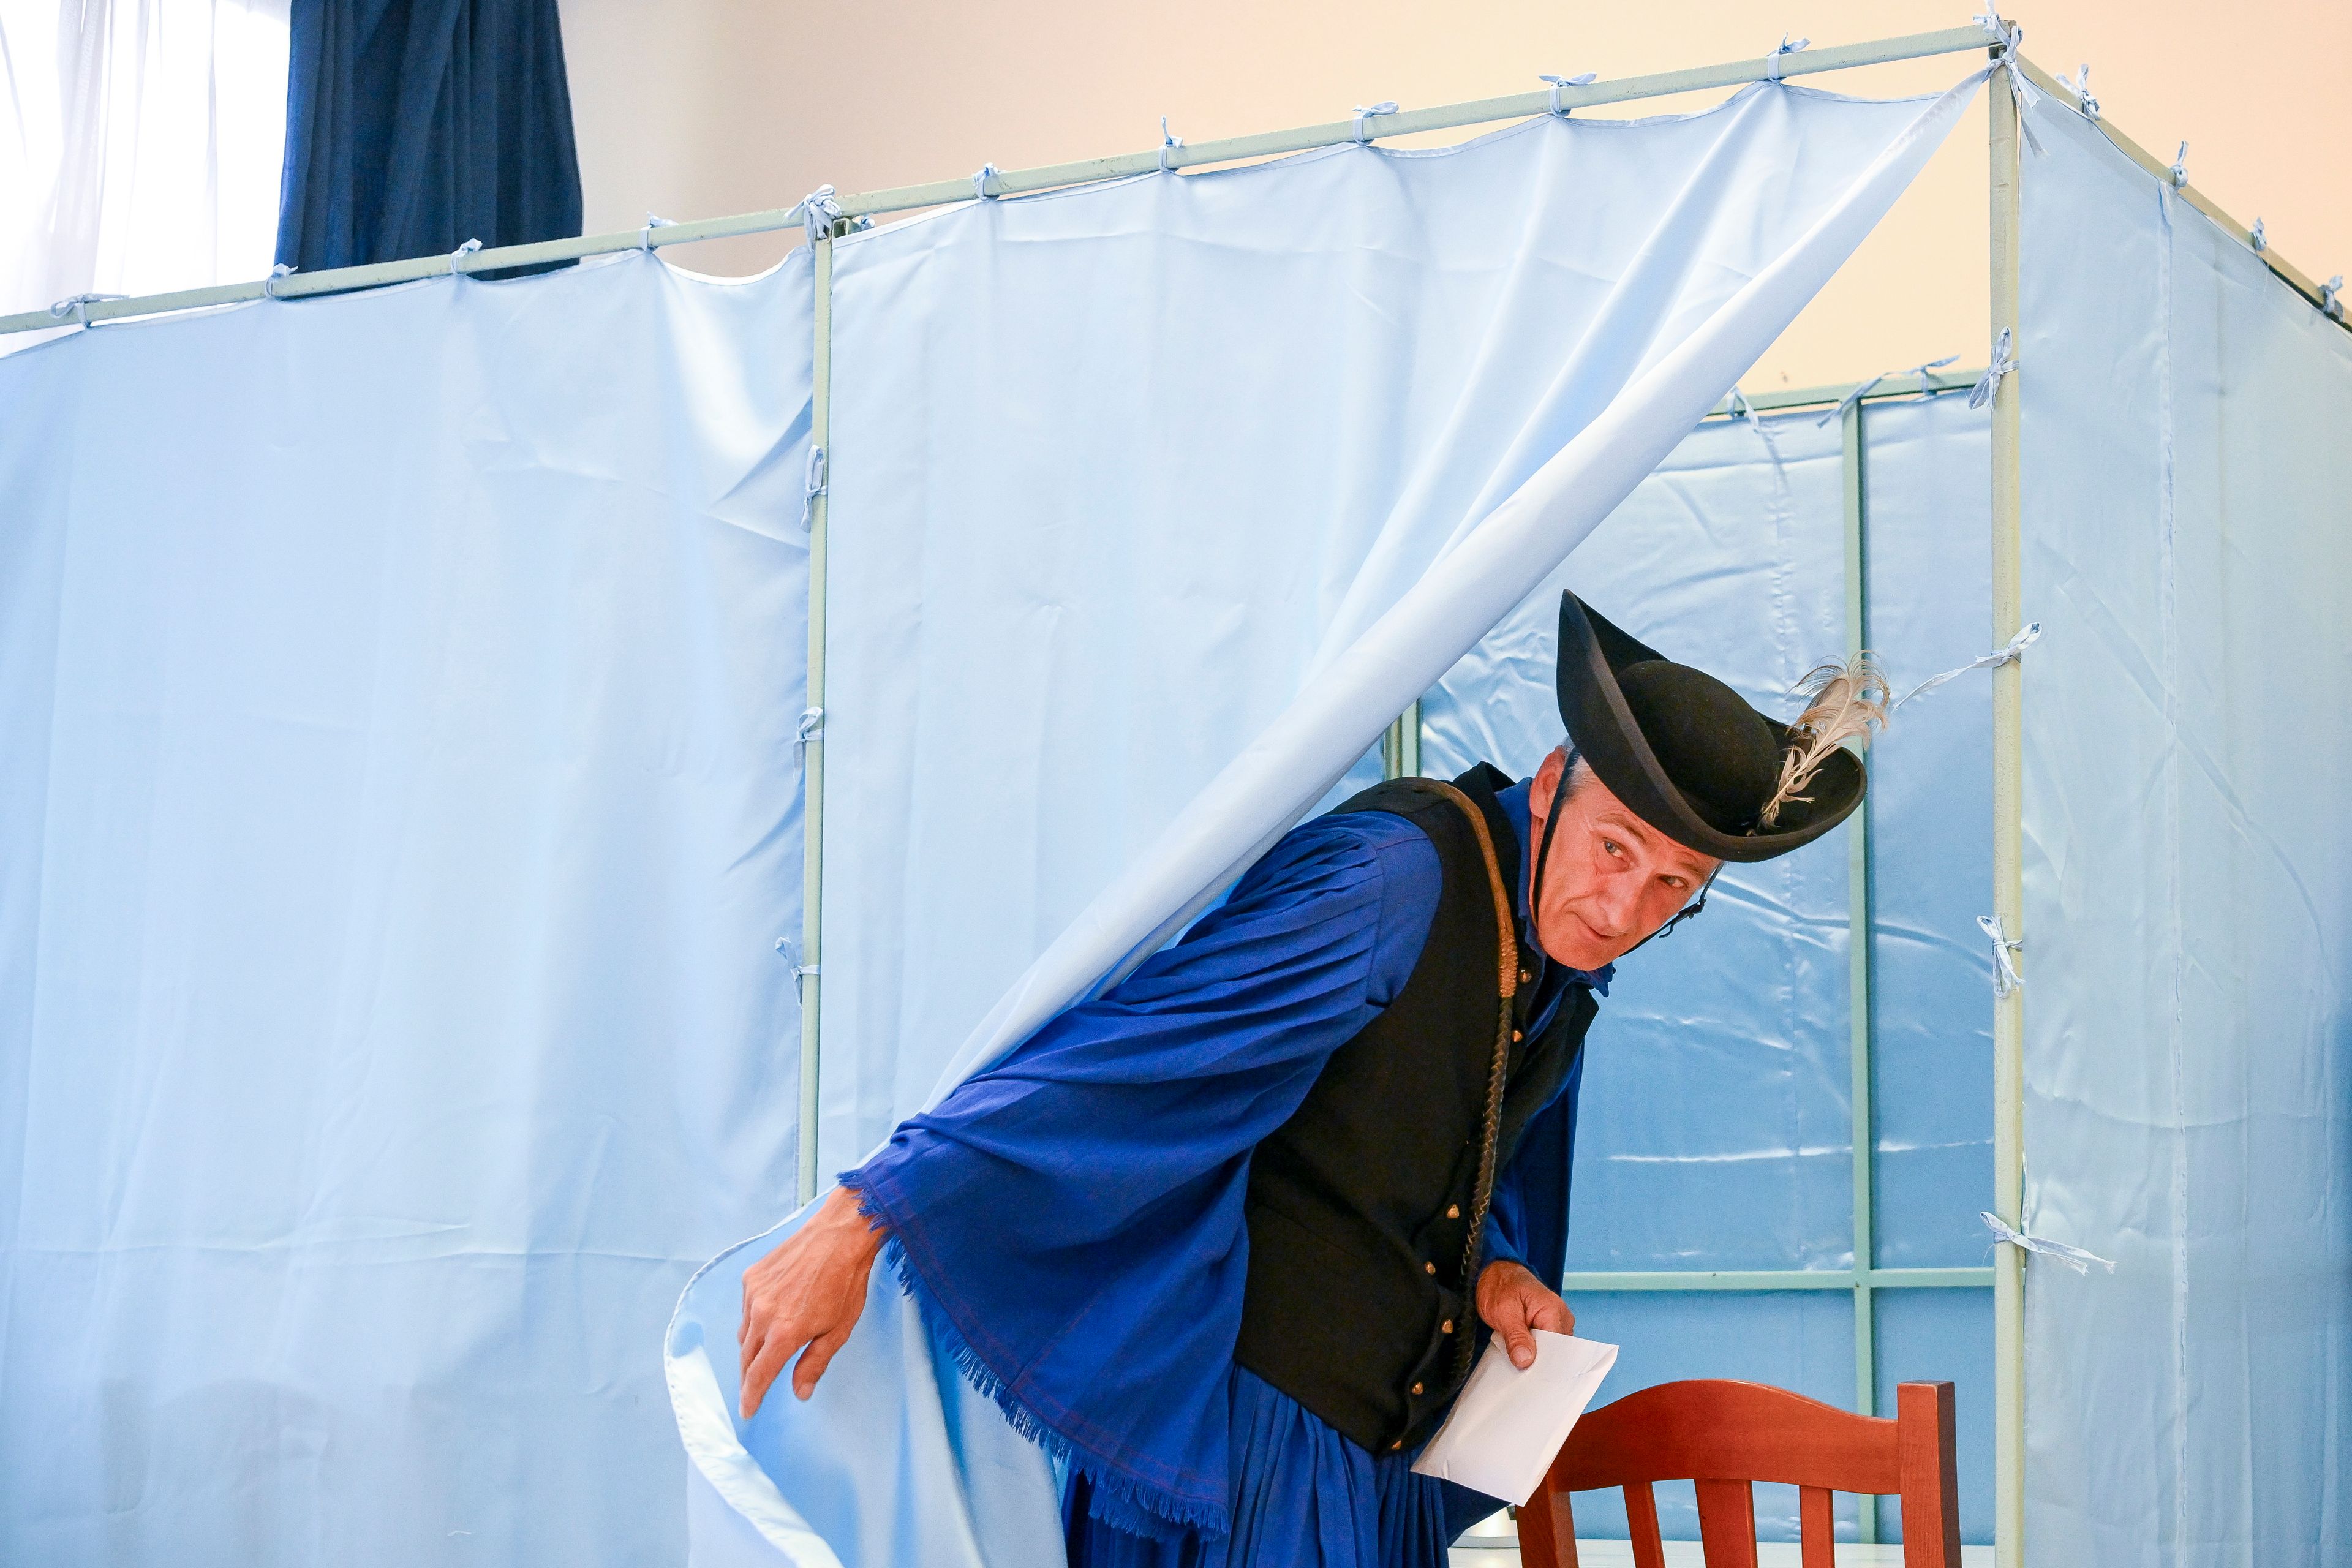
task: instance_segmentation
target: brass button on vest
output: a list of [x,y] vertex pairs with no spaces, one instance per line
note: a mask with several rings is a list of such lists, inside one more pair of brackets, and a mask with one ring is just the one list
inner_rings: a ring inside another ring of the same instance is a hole
[[1417,1382],[1411,1386],[1411,1393],[1417,1396],[1422,1394],[1424,1390],[1424,1384]]
[[1424,1268],[1425,1273],[1433,1276],[1436,1271],[1434,1262],[1424,1262]]
[[1448,1207],[1446,1211],[1446,1218],[1451,1219],[1457,1219],[1461,1216],[1458,1204]]

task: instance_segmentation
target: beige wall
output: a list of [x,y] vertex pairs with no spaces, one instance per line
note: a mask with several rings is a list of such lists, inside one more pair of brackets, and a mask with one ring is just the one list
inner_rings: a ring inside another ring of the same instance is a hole
[[[856,190],[1150,147],[1163,111],[1178,133],[1197,140],[1339,118],[1355,103],[1391,97],[1411,107],[1532,89],[1540,71],[1620,76],[1759,55],[1779,39],[1783,24],[1823,46],[1965,24],[1968,0],[1626,0],[1606,6],[1568,0],[1207,0],[1154,8],[1027,0],[811,5],[803,0],[562,0],[590,232],[635,226],[648,209],[677,219],[787,205],[822,182]],[[2352,122],[2352,0],[2263,0],[2227,9],[2183,0],[2050,0],[2021,12],[2028,56],[2058,75],[2088,58],[2105,113],[2154,151],[2188,138],[2192,181],[2245,223],[2261,215],[2276,250],[2316,278],[2352,268],[2352,211],[2344,152]],[[1750,387],[1834,382],[1956,352],[1975,365],[1985,356],[1985,127],[1980,105],[1886,224],[1747,380]],[[1848,72],[1816,83],[1871,95],[1931,90],[1955,81],[1969,63],[1958,57]],[[670,253],[677,264],[723,275],[756,271],[782,255],[797,234],[707,244]]]

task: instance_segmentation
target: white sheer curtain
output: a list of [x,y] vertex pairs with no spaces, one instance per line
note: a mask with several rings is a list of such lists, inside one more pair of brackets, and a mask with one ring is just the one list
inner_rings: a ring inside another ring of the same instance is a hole
[[289,58],[289,0],[0,0],[0,72],[5,72],[9,111],[0,126],[0,313],[37,308],[80,292],[146,293],[259,276],[270,268],[276,234]]

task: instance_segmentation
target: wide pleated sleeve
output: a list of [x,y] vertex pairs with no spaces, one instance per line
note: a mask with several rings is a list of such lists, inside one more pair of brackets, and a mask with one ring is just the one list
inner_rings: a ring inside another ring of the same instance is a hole
[[1014,1422],[1091,1479],[1095,1511],[1122,1528],[1163,1535],[1189,1526],[1216,1535],[1227,1526],[1226,1379],[1241,1318],[1248,1250],[1243,1214],[1250,1151],[1296,1110],[1331,1053],[1373,1020],[1410,976],[1433,917],[1442,881],[1434,849],[1416,827],[1386,813],[1350,813],[1317,818],[1286,835],[1188,935],[1100,998],[1069,1008],[1002,1061],[899,1127],[882,1152],[840,1178],[891,1231],[890,1256],[935,1337]]

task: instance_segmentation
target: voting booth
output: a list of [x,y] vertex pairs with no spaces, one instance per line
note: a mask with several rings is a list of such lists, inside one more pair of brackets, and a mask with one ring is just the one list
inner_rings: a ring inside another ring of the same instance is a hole
[[[2336,1472],[2352,1424],[2352,1098],[2346,1094],[2348,642],[2351,347],[2332,288],[2312,284],[2022,58],[1978,87],[1992,102],[1993,319],[1957,364],[1766,396],[1725,389],[1902,189],[1940,101],[1847,100],[1794,80],[1823,69],[1987,48],[1974,28],[1213,143],[579,242],[84,309],[91,323],[0,363],[0,1136],[23,1180],[0,1242],[0,1557],[251,1562],[1008,1563],[1053,1535],[1051,1468],[942,1357],[887,1278],[826,1398],[880,1411],[845,1448],[821,1410],[732,1419],[729,1293],[761,1235],[1054,999],[1181,927],[1260,830],[1389,774],[1532,768],[1557,741],[1549,614],[1561,586],[1769,709],[1821,658],[1874,648],[1904,700],[1872,755],[1868,811],[1799,855],[1725,873],[1703,917],[1624,965],[1589,1044],[1565,1291],[1586,1335],[1623,1347],[1601,1399],[1680,1376],[1745,1376],[1880,1414],[1903,1379],[1958,1383],[1963,1533],[2014,1564],[2151,1564],[2209,1551],[2317,1564],[2352,1536]],[[1449,573],[1495,600],[1442,660],[1362,654]],[[812,242],[757,279],[696,277],[661,247],[795,223]],[[1507,595],[1481,534],[1591,502]],[[1331,765],[1266,766],[1234,813],[1199,815],[1230,771],[1311,730]],[[1706,112],[1622,122],[1576,111],[1708,85],[1739,89]],[[1841,1497],[1841,1540],[1894,1539],[1899,1521]],[[1495,122],[1459,146],[1396,151],[1383,134]],[[1763,1532],[1792,1536],[1796,1500],[1759,1489]],[[468,268],[571,258],[580,266],[492,282]],[[1668,1534],[1693,1534],[1688,1494],[1665,1489]]]

